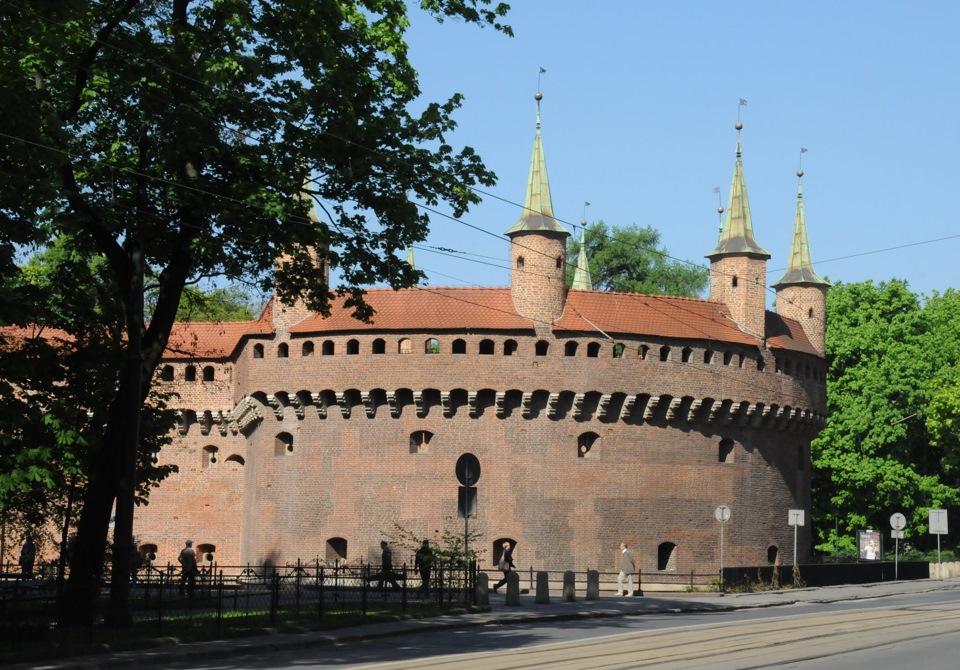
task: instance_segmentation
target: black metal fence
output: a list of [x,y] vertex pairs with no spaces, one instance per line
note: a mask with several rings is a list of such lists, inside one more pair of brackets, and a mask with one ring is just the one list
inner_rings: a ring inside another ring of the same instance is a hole
[[[475,565],[435,564],[427,584],[405,565],[390,574],[382,574],[369,564],[324,563],[316,561],[289,565],[205,566],[193,580],[186,580],[178,569],[150,566],[140,571],[131,585],[130,600],[134,624],[133,637],[183,636],[198,639],[258,628],[302,630],[350,625],[372,617],[391,616],[473,605],[477,573]],[[14,651],[26,645],[62,645],[98,641],[112,637],[98,620],[82,631],[62,631],[57,628],[57,582],[10,575],[0,579],[0,649]],[[107,598],[105,589],[100,604]]]

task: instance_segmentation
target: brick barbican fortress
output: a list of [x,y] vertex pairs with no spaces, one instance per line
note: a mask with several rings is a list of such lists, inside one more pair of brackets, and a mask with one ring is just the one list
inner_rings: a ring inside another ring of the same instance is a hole
[[567,230],[554,219],[542,148],[539,109],[523,218],[510,228],[510,287],[373,289],[366,298],[377,311],[370,325],[353,319],[339,301],[328,318],[273,300],[255,322],[177,324],[156,381],[161,390],[178,393],[181,410],[174,440],[157,457],[180,467],[137,511],[135,532],[141,551],[154,551],[158,565],[173,562],[187,537],[221,565],[379,560],[379,542],[399,525],[421,537],[435,539],[437,531],[463,532],[455,464],[463,454],[474,454],[481,468],[470,531],[479,531],[483,566],[495,566],[503,539],[517,541],[516,565],[541,570],[616,571],[621,540],[633,547],[646,582],[659,573],[716,573],[721,558],[716,507],[725,503],[733,512],[724,529],[724,565],[765,565],[782,553],[789,564],[795,543],[788,510],[805,509],[808,521],[799,531],[797,552],[801,560],[810,554],[810,443],[825,422],[825,282],[812,270],[802,200],[802,171],[788,271],[776,284],[776,314],[767,310],[766,251],[755,242],[741,160],[740,128],[730,197],[718,243],[709,254],[709,299],[591,291],[587,259],[581,254],[573,289],[565,287]]

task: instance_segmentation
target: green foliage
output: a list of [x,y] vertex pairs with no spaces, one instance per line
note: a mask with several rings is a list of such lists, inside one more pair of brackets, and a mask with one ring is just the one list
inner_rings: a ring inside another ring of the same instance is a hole
[[[601,220],[586,227],[584,244],[586,248],[593,288],[599,290],[653,294],[662,294],[695,297],[705,289],[707,282],[707,270],[691,263],[686,263],[671,258],[667,250],[660,246],[660,232],[649,226],[641,228],[635,224],[623,227],[615,226],[610,228]],[[568,241],[567,285],[571,287],[576,266],[576,260],[581,248],[580,241],[571,237]]]
[[[469,146],[456,151],[448,140],[461,95],[440,103],[420,103],[417,73],[407,56],[405,32],[410,23],[406,3],[317,0],[154,2],[42,0],[30,3],[0,3],[3,38],[0,57],[0,325],[24,322],[18,313],[31,297],[13,260],[20,244],[52,249],[60,237],[77,262],[95,259],[84,274],[63,284],[67,292],[48,310],[70,326],[77,354],[102,357],[90,394],[98,435],[87,436],[91,470],[64,612],[73,619],[91,618],[110,511],[116,498],[116,533],[130,531],[134,494],[129,490],[134,462],[144,466],[149,422],[137,418],[188,285],[215,278],[255,283],[288,304],[301,297],[313,309],[328,314],[332,298],[339,293],[357,318],[370,319],[373,310],[363,301],[365,286],[383,282],[395,288],[416,285],[422,274],[398,259],[398,253],[426,236],[429,215],[416,204],[445,205],[458,217],[480,199],[473,186],[493,186],[495,178]],[[423,8],[436,19],[461,19],[510,33],[500,21],[509,7],[486,0],[423,0]],[[120,604],[128,575],[115,571],[111,599]],[[327,286],[325,266],[340,268],[341,284]],[[95,362],[54,372],[88,374]],[[145,292],[156,295],[144,319]],[[88,402],[73,402],[74,414],[92,407]],[[24,422],[16,420],[7,433],[13,437]]]
[[[922,301],[900,280],[876,284],[869,282],[831,286],[827,300],[828,424],[812,444],[814,470],[812,485],[815,517],[823,520],[818,529],[818,550],[832,554],[836,545],[843,554],[855,554],[854,535],[859,528],[889,528],[889,516],[898,510],[908,517],[906,537],[916,544],[926,546],[931,542],[927,534],[927,511],[932,507],[954,506],[960,502],[960,481],[955,465],[958,442],[949,434],[958,409],[951,399],[957,388],[957,371],[960,360],[960,295],[951,290]],[[839,538],[834,536],[834,514],[839,517]]]
[[439,563],[450,563],[456,565],[466,565],[470,561],[479,561],[487,551],[479,546],[484,534],[470,529],[466,538],[469,546],[465,548],[464,542],[465,538],[463,533],[454,532],[449,529],[439,530],[434,530],[433,537],[418,537],[416,533],[399,524],[395,523],[392,533],[384,535],[388,542],[412,556],[414,555],[424,539],[430,540],[431,548],[435,561]]

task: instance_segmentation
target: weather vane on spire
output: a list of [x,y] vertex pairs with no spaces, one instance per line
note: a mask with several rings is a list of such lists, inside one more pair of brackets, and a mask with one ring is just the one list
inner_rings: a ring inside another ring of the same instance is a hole
[[583,215],[581,223],[581,224],[584,229],[587,227],[586,212],[587,207],[589,207],[591,203],[584,200]]
[[540,91],[541,75],[547,72],[545,68],[539,66],[538,71],[538,81],[537,88],[538,92]]
[[801,147],[800,150],[800,155],[798,169],[798,175],[802,177],[802,155],[808,151],[808,149]]
[[738,125],[741,121],[741,109],[742,107],[747,105],[747,100],[743,98],[739,98],[738,111]]

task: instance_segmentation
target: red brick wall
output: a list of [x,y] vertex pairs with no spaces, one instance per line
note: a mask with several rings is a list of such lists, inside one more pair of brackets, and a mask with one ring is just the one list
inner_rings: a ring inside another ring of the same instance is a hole
[[745,255],[730,255],[713,260],[710,266],[710,299],[725,303],[730,311],[730,316],[750,333],[761,336],[765,333],[764,314],[766,302],[766,261]]
[[[543,332],[548,332],[549,324],[561,316],[566,295],[565,274],[565,239],[536,232],[514,234],[511,238],[511,291],[514,305],[518,313],[538,323],[537,328]],[[524,260],[522,269],[518,266],[520,257]]]
[[[564,357],[565,338],[553,339],[547,356],[534,356],[535,333],[513,334],[406,333],[385,336],[387,354],[371,354],[372,334],[317,338],[313,357],[301,357],[303,337],[290,341],[290,358],[276,359],[276,346],[269,342],[263,359],[253,359],[250,342],[234,366],[233,398],[340,393],[355,399],[348,419],[335,404],[320,418],[315,403],[304,406],[301,419],[289,399],[279,407],[261,406],[262,419],[245,436],[214,427],[204,436],[197,423],[161,453],[161,462],[177,462],[181,469],[138,511],[136,533],[140,542],[160,544],[159,561],[174,560],[185,538],[216,545],[219,563],[288,562],[325,556],[327,538],[347,538],[349,560],[378,559],[378,541],[398,523],[425,538],[445,529],[461,533],[454,465],[461,453],[472,452],[480,459],[479,514],[469,525],[484,534],[485,562],[492,562],[491,544],[501,536],[518,539],[517,565],[554,570],[615,569],[618,544],[625,539],[635,548],[643,571],[655,570],[659,543],[677,544],[677,571],[714,572],[719,566],[719,528],[712,511],[723,502],[734,514],[725,529],[725,563],[764,563],[771,544],[792,555],[793,532],[787,524],[787,509],[809,509],[809,445],[825,410],[825,388],[817,379],[781,373],[769,350],[730,346],[730,365],[724,365],[724,345],[712,342],[713,362],[704,364],[705,342],[628,339],[624,358],[613,358],[610,344],[602,341],[600,357],[586,357],[588,338],[580,338],[576,357]],[[648,421],[639,413],[620,415],[623,396],[664,397]],[[526,409],[521,402],[500,418],[491,393],[513,391],[532,394]],[[411,354],[397,354],[397,339],[410,336],[418,344],[432,335],[441,340],[441,354],[429,355],[416,345]],[[427,453],[410,453],[410,435],[417,430],[434,433]],[[585,458],[577,458],[577,438],[587,431],[601,436]],[[822,359],[791,353],[792,370],[823,366]],[[192,409],[200,414],[222,402],[222,395],[199,397]],[[217,446],[220,460],[216,467],[203,467],[203,446]],[[293,451],[277,453],[274,440],[281,431],[293,436]],[[734,440],[733,462],[719,463],[719,441]],[[728,401],[716,413],[689,408],[695,401]],[[479,341],[488,336],[496,342],[495,355],[478,355]],[[801,529],[799,555],[810,553],[810,526]],[[472,417],[466,392],[481,392],[476,417]],[[412,393],[425,391],[424,417],[419,417]],[[334,339],[337,355],[322,356],[321,340]],[[359,392],[370,393],[377,405],[370,418]],[[467,354],[450,354],[456,336],[465,340]],[[789,419],[791,409],[818,413],[813,419]],[[345,355],[347,339],[358,339],[360,355]],[[670,362],[661,362],[657,353],[665,342],[672,347]],[[516,355],[502,355],[505,339],[518,341]],[[397,393],[398,418],[385,400],[387,391]],[[226,463],[229,453],[244,457],[245,466]],[[635,353],[645,343],[653,352],[643,361]],[[597,400],[604,395],[612,396],[604,416]],[[549,393],[561,394],[555,411],[548,404]],[[439,393],[452,394],[446,416]],[[673,397],[687,399],[667,415]],[[743,404],[741,414],[731,417],[728,407]],[[688,363],[680,362],[683,347],[691,348]],[[586,394],[579,413],[574,395]],[[397,563],[410,559],[397,549]]]

